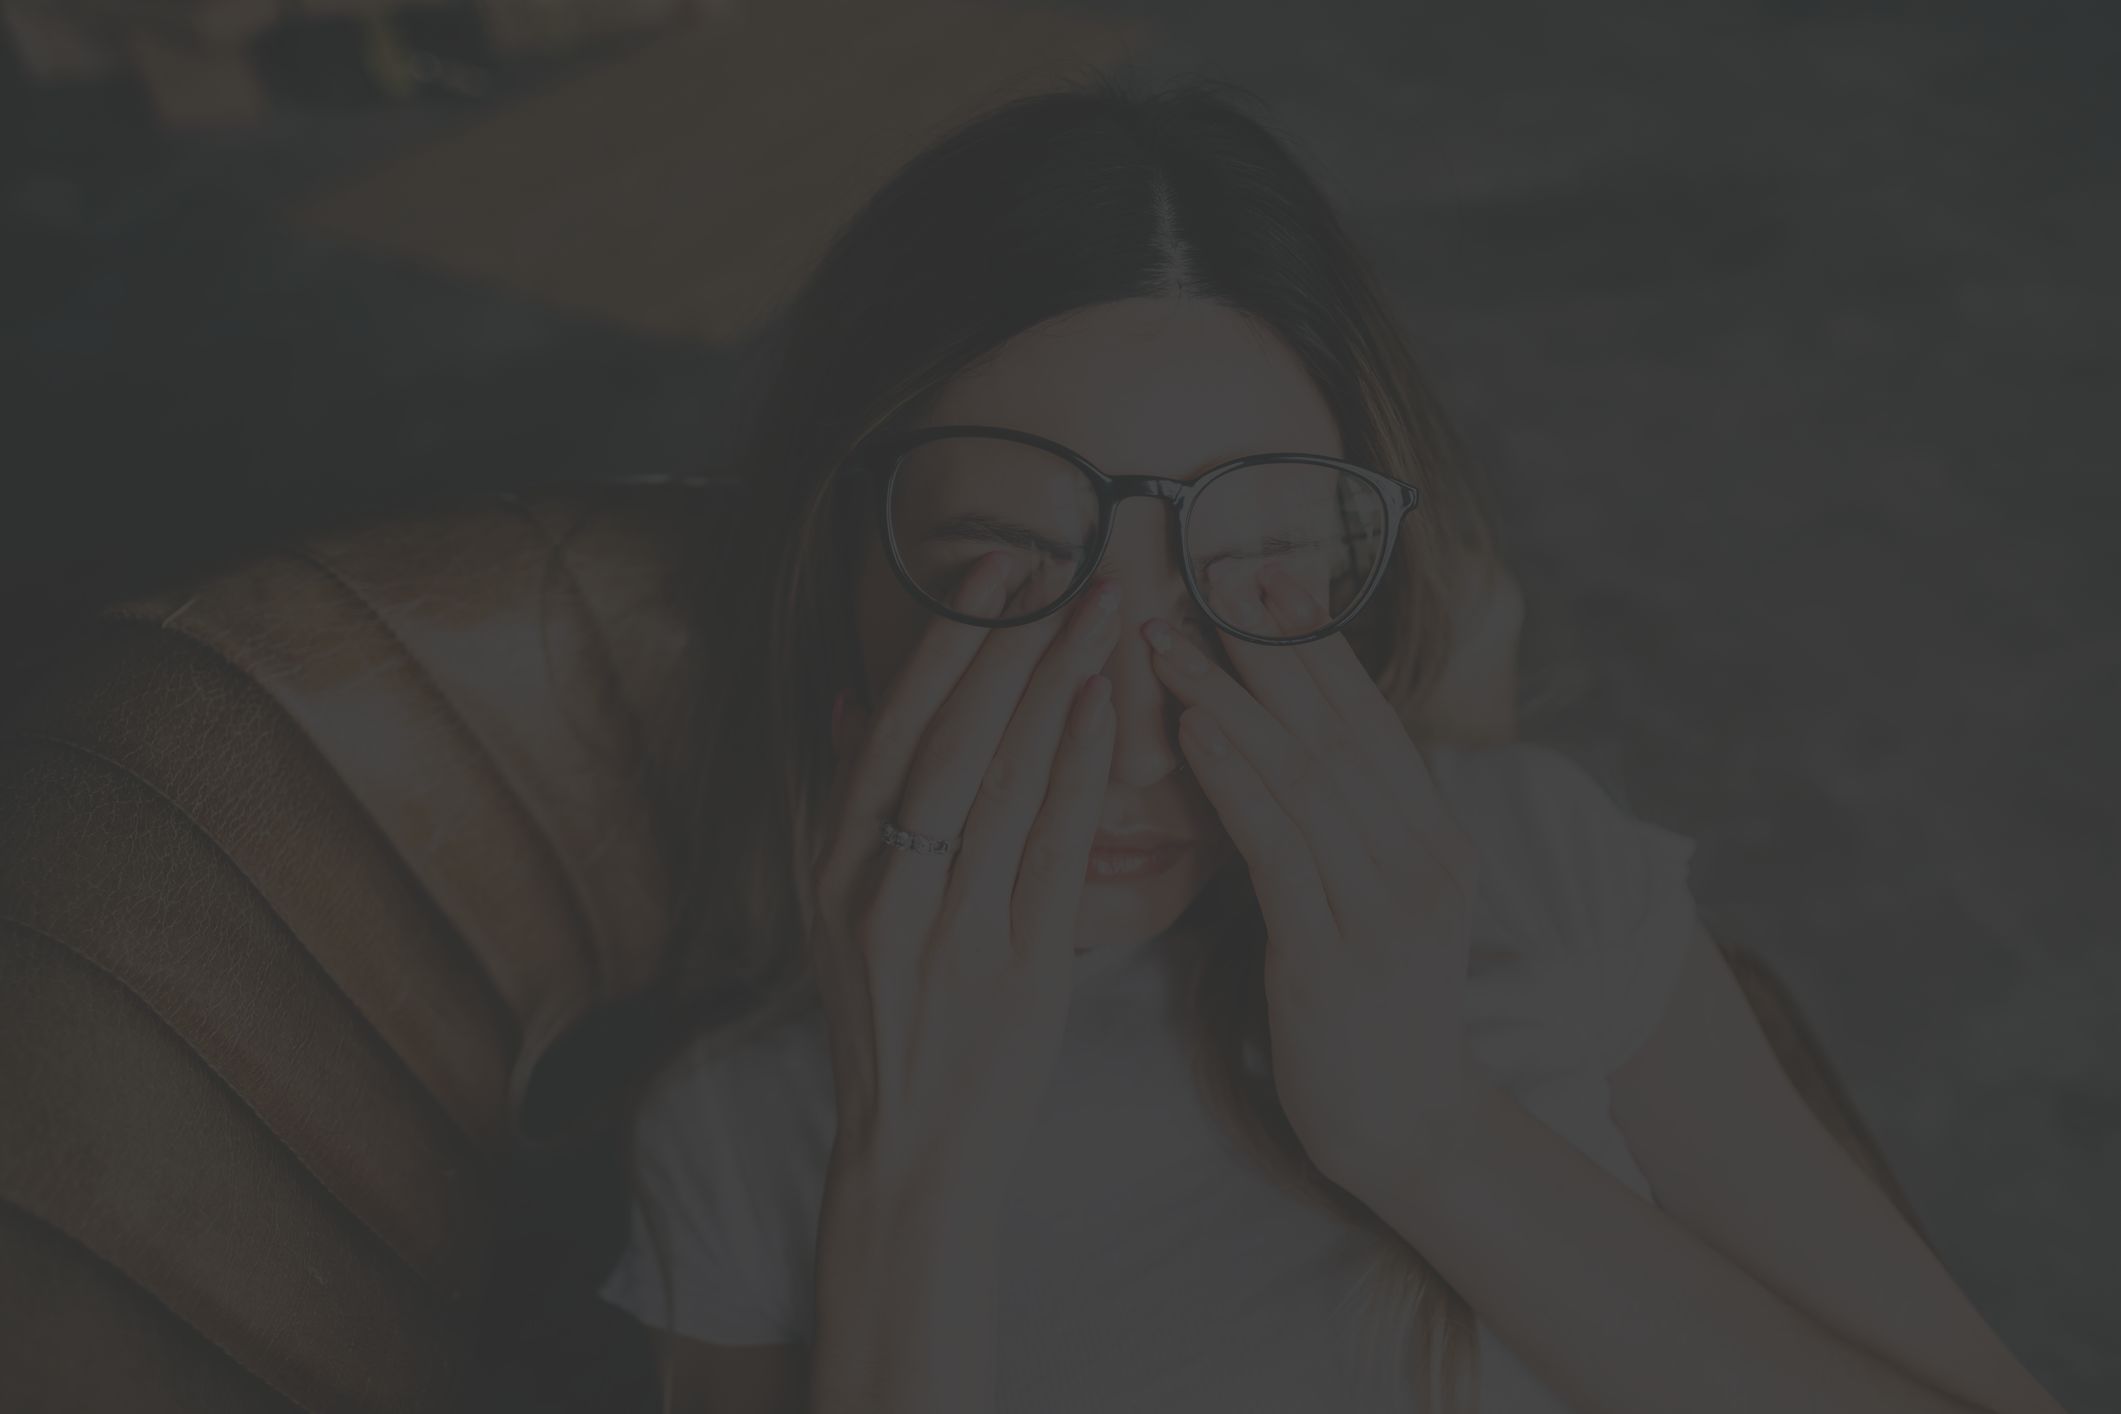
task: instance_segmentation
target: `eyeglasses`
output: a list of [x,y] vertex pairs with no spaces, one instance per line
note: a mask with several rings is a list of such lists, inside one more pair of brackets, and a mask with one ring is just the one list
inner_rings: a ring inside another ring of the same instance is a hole
[[[1190,597],[1211,623],[1235,639],[1270,646],[1302,644],[1332,635],[1357,614],[1382,580],[1404,517],[1420,500],[1415,486],[1353,463],[1312,453],[1261,453],[1229,461],[1190,480],[1106,474],[1085,458],[1050,439],[1008,428],[954,423],[895,432],[858,445],[848,462],[881,482],[875,499],[891,567],[902,584],[931,611],[958,622],[995,629],[1029,624],[1063,608],[1088,584],[1108,544],[1115,509],[1126,499],[1149,496],[1173,505],[1173,549]],[[1281,566],[1323,607],[1324,620],[1293,634],[1230,622],[1210,598],[1219,589],[1241,594],[1270,563]],[[975,564],[997,550],[1010,557],[1008,617],[982,618],[952,607],[957,587]]]

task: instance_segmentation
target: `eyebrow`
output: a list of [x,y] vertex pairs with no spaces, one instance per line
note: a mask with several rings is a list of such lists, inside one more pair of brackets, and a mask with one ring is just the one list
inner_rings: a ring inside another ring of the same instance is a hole
[[1078,554],[1084,547],[1059,542],[1021,523],[998,517],[975,514],[964,514],[940,523],[919,537],[921,545],[941,541],[970,540],[989,542],[1038,551],[1058,558]]

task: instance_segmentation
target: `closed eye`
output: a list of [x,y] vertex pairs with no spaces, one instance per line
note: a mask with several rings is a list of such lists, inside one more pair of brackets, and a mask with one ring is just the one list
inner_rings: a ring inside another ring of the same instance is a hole
[[940,523],[921,535],[921,546],[970,542],[1028,550],[1053,559],[1071,561],[1079,559],[1085,548],[1082,544],[1068,545],[1024,524],[1001,518],[981,515],[962,515]]
[[1205,583],[1211,580],[1214,567],[1227,562],[1254,562],[1276,556],[1317,549],[1325,545],[1326,541],[1316,538],[1299,539],[1284,537],[1270,537],[1251,547],[1219,551],[1197,562],[1196,574]]

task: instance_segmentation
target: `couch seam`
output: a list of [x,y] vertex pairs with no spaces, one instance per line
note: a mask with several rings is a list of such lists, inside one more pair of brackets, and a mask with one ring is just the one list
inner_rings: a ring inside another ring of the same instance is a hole
[[587,964],[592,977],[601,980],[603,972],[580,882],[545,825],[528,805],[516,780],[472,727],[462,708],[365,593],[323,556],[307,545],[288,545],[285,552],[310,566],[344,592],[381,630],[402,658],[412,665],[429,692],[447,710],[458,731],[493,772],[515,813],[522,819],[566,886],[564,891],[576,928],[576,950]]
[[[358,1231],[364,1232],[408,1272],[415,1290],[424,1297],[437,1326],[444,1330],[461,1330],[461,1322],[455,1318],[447,1301],[434,1299],[441,1295],[432,1282],[411,1265],[393,1245],[360,1216],[291,1148],[270,1123],[197,1047],[144,997],[123,978],[72,945],[54,935],[10,915],[0,914],[0,926],[11,928],[23,935],[41,939],[62,954],[70,957],[110,982],[157,1021],[245,1110],[249,1111],[260,1126],[341,1212],[347,1214]],[[167,1300],[114,1259],[97,1252],[100,1257],[171,1310],[179,1320],[191,1325]],[[10,1200],[1,1199],[21,1211],[31,1211]],[[73,1239],[94,1253],[81,1238]]]
[[[447,1294],[439,1281],[425,1273],[400,1246],[355,1209],[330,1181],[317,1171],[229,1077],[174,1022],[120,974],[71,943],[11,915],[0,915],[0,921],[46,939],[108,976],[144,1007],[200,1061],[322,1189],[395,1256],[422,1285]],[[138,773],[92,749],[39,731],[22,733],[25,737],[40,738],[98,761],[145,787],[228,861],[282,933],[296,941],[296,950],[368,1027],[400,1071],[410,1079],[414,1091],[442,1117],[448,1132],[461,1136],[470,1152],[477,1157],[480,1146],[464,1133],[406,1061],[375,1028],[374,1023],[328,973],[230,855],[179,806]]]
[[367,821],[376,839],[404,871],[404,876],[445,926],[443,930],[509,1027],[511,1044],[520,1047],[523,1030],[522,1020],[486,962],[468,942],[449,913],[409,863],[379,819],[347,783],[298,716],[267,689],[254,674],[214,642],[170,620],[116,608],[103,614],[104,620],[168,634],[187,643],[223,667],[249,691],[257,693],[297,732],[340,790],[346,801]]
[[112,1272],[162,1310],[183,1329],[219,1352],[240,1372],[283,1401],[294,1414],[302,1414],[305,1406],[275,1381],[238,1356],[233,1350],[177,1310],[168,1299],[145,1284],[134,1274],[81,1236],[48,1217],[4,1196],[0,1196],[0,1202],[26,1220],[54,1233],[64,1242],[85,1253],[98,1264]]

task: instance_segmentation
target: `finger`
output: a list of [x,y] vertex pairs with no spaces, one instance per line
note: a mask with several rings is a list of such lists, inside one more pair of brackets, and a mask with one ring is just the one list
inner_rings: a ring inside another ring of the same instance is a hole
[[[1288,648],[1257,651],[1288,656],[1301,666],[1336,724],[1338,739],[1348,744],[1361,763],[1359,774],[1378,787],[1407,829],[1457,871],[1468,865],[1459,855],[1470,846],[1398,712],[1380,690],[1343,635],[1337,634]],[[1270,562],[1259,575],[1262,612],[1286,632],[1324,621],[1325,611],[1313,590],[1285,564]]]
[[[1104,592],[1092,592],[1068,614],[1057,614],[1018,628],[993,632],[935,713],[908,770],[896,817],[904,828],[946,838],[960,836],[986,777],[994,770],[997,753],[1012,720],[1023,705],[1035,673],[1059,638],[1073,639],[1113,601]],[[1055,586],[1036,577],[1018,594],[1019,602],[1029,603]],[[1073,682],[1061,690],[1055,714],[1063,713]],[[1064,578],[1066,568],[1053,565],[1046,573]],[[1075,681],[1095,669],[1094,661]]]
[[1116,727],[1109,680],[1094,675],[1073,698],[1065,730],[1053,759],[1048,788],[1028,830],[1014,874],[1010,907],[1012,947],[1048,954],[1070,950],[1091,851],[1108,782]]
[[[1323,693],[1303,653],[1316,644],[1263,646],[1224,634],[1226,655],[1239,680],[1294,736],[1335,783],[1360,827],[1365,851],[1378,867],[1389,870],[1401,866],[1410,837],[1406,819],[1395,801],[1400,787],[1389,778],[1381,780],[1363,733],[1353,730]],[[1240,569],[1226,562],[1211,572],[1211,603],[1223,621],[1258,634],[1295,634],[1316,625],[1318,617],[1299,617],[1284,599],[1271,603],[1264,597],[1265,569],[1248,566]]]
[[1258,775],[1203,708],[1188,708],[1179,719],[1179,742],[1196,779],[1248,865],[1254,889],[1271,936],[1299,944],[1332,936],[1336,923],[1318,871],[1304,836]]
[[[1368,741],[1405,737],[1405,726],[1389,701],[1385,698],[1343,634],[1338,634],[1274,651],[1303,669],[1336,720]],[[1259,612],[1288,632],[1323,621],[1326,614],[1316,595],[1285,565],[1272,562],[1263,567],[1256,583],[1260,594]]]
[[[962,834],[971,801],[1038,662],[1061,629],[1063,620],[1057,616],[1009,630],[992,631],[929,719],[900,782],[897,799],[881,808],[868,827],[873,841],[882,818],[903,829],[937,838],[954,839]],[[894,848],[878,843],[873,850],[880,860],[875,904],[898,923],[891,935],[913,940],[926,937],[927,928],[911,926],[911,920],[933,920],[954,880],[963,874],[961,859]],[[1034,574],[1009,598],[1006,613],[1018,613],[1053,587]]]
[[1388,916],[1387,895],[1364,828],[1359,827],[1338,787],[1318,760],[1236,680],[1157,619],[1144,626],[1157,676],[1186,708],[1199,708],[1215,723],[1256,773],[1304,839],[1336,915],[1352,926],[1379,927]]
[[[888,813],[898,800],[912,760],[932,718],[992,632],[935,615],[925,629],[910,656],[894,678],[870,720],[858,751],[843,771],[844,788],[836,793],[834,836],[820,874],[822,888],[843,890],[857,867],[870,859],[877,840],[877,820]],[[997,551],[984,557],[959,586],[952,605],[969,614],[994,618],[1004,608],[1008,556]]]
[[965,822],[959,887],[964,903],[974,908],[1002,905],[1015,880],[1031,826],[1055,781],[1056,755],[1078,689],[1109,659],[1117,637],[1117,586],[1107,581],[1095,586],[1061,638],[1042,659],[977,788],[977,795]]
[[[1334,706],[1321,693],[1300,653],[1301,647],[1258,645],[1221,633],[1225,654],[1243,682],[1299,739],[1316,744],[1330,740],[1342,730]],[[1260,568],[1224,561],[1209,570],[1210,605],[1226,622],[1258,634],[1293,633],[1301,628],[1270,612],[1263,600]]]

